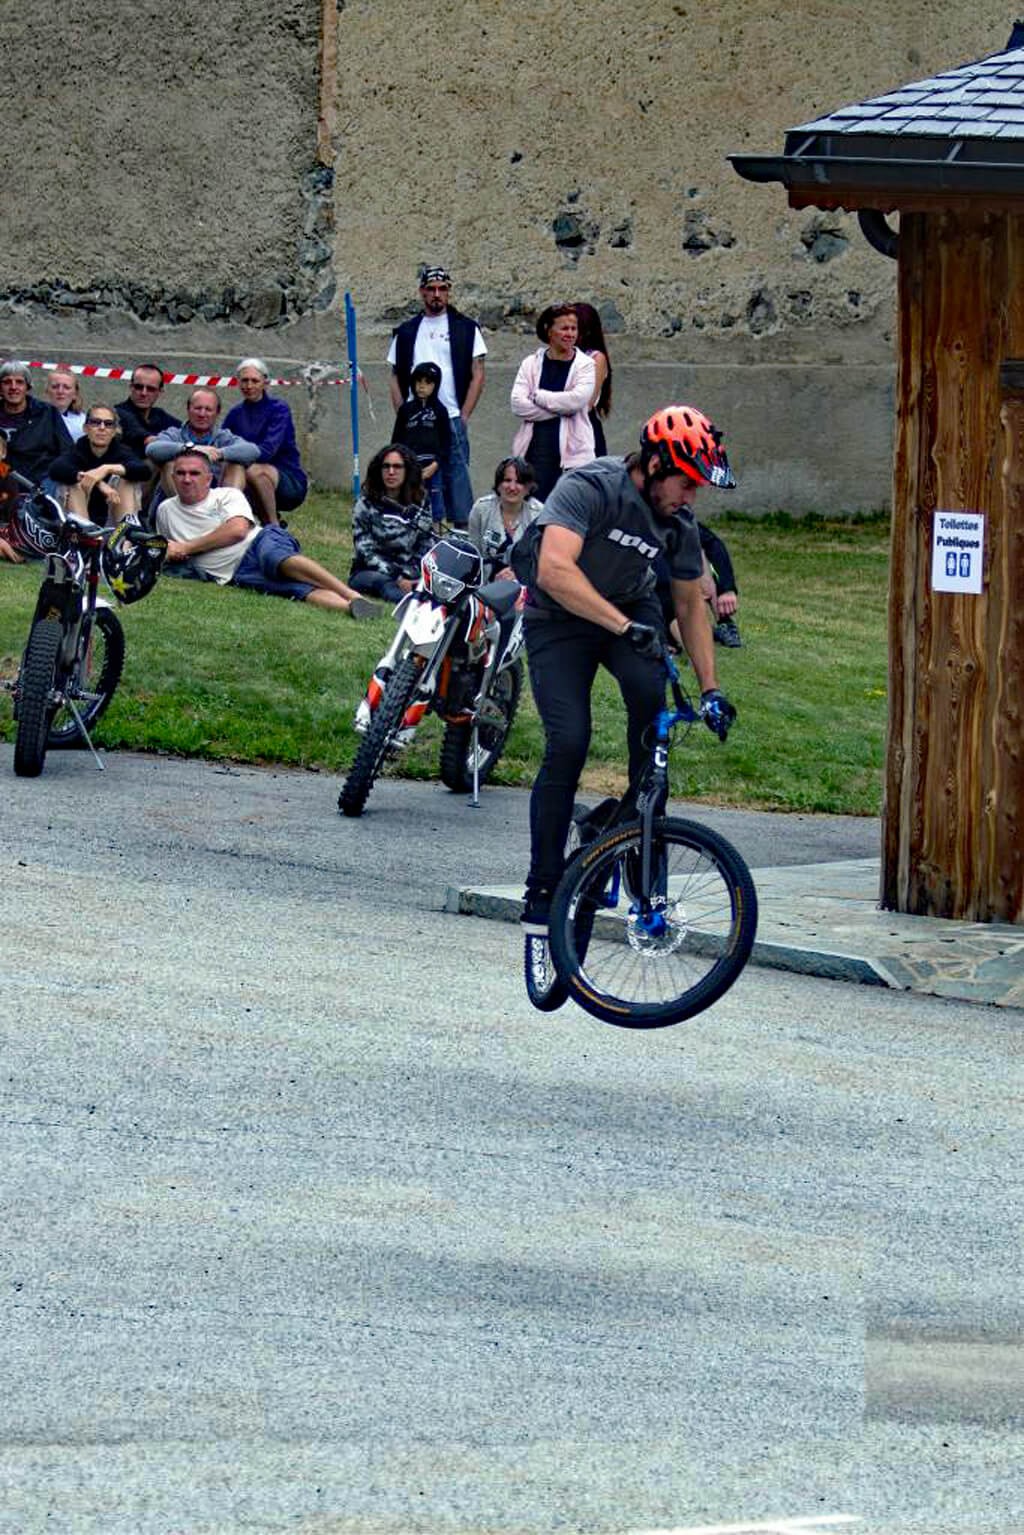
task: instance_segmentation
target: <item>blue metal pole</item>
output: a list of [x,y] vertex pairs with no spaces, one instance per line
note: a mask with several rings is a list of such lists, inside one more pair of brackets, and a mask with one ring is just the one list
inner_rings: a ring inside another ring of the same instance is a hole
[[346,292],[344,296],[348,362],[350,379],[350,401],[353,462],[353,496],[358,498],[360,491],[359,446],[359,379],[356,328],[356,313],[350,292]]

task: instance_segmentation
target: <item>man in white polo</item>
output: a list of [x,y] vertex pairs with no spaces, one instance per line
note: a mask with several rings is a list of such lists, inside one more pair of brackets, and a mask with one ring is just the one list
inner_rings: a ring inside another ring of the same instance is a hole
[[167,561],[171,566],[187,563],[202,576],[223,585],[228,584],[348,613],[353,618],[373,617],[380,611],[378,605],[363,597],[303,553],[295,537],[277,523],[260,527],[244,493],[237,488],[213,486],[209,458],[197,452],[185,452],[174,460],[171,473],[175,494],[158,504],[155,514],[156,529],[168,539]]

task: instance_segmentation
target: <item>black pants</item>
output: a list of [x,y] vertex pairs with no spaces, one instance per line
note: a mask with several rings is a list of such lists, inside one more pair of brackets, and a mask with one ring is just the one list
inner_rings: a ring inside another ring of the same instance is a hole
[[[553,889],[564,867],[564,851],[576,789],[587,757],[591,734],[591,691],[598,668],[604,665],[617,680],[626,707],[630,781],[634,781],[649,755],[643,739],[647,727],[664,705],[665,679],[662,663],[637,655],[625,639],[576,616],[535,617],[527,613],[525,632],[531,687],[545,733],[545,754],[532,790],[530,806],[531,858],[527,889]],[[657,598],[652,595],[624,610],[629,618],[662,629],[661,614]]]
[[355,591],[396,604],[406,594],[398,584],[397,578],[375,570],[365,569],[351,571],[347,582]]

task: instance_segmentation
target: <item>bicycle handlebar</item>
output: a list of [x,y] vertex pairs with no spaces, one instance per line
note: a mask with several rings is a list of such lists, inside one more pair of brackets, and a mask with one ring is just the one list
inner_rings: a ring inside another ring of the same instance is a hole
[[681,721],[693,724],[701,718],[699,713],[682,687],[679,671],[669,646],[663,643],[662,652],[662,661],[672,694],[676,711]]

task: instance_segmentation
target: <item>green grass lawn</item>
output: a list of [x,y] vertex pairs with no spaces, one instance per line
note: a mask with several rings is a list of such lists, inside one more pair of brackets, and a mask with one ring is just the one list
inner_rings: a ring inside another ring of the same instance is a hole
[[[737,806],[873,815],[879,812],[886,695],[887,522],[760,521],[734,516],[716,522],[730,546],[740,583],[742,650],[716,649],[721,685],[739,709],[739,723],[723,747],[703,728],[693,730],[673,756],[673,792],[681,797]],[[107,749],[125,748],[344,771],[356,747],[351,718],[375,662],[393,634],[390,617],[362,623],[300,605],[206,584],[163,579],[146,600],[121,612],[128,643],[123,682],[96,735]],[[290,521],[306,552],[344,576],[350,561],[350,503],[340,495],[315,494]],[[624,716],[614,683],[602,673],[594,695],[594,739],[585,787],[614,789],[623,783]],[[13,675],[26,635],[42,567],[0,565],[0,673]],[[540,759],[541,733],[528,688],[495,782],[528,785]],[[441,722],[429,717],[400,767],[407,777],[435,776],[440,745]],[[0,698],[0,736],[14,738],[9,697]]]

